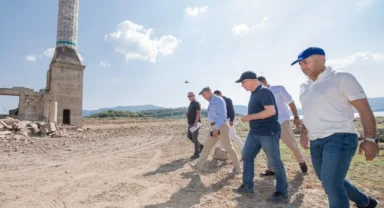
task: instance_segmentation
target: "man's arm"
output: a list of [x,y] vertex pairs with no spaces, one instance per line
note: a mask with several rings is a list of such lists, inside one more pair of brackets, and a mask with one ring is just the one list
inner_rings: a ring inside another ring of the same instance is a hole
[[299,118],[297,111],[297,110],[296,106],[294,102],[293,102],[289,104],[290,109],[294,117],[295,118]]
[[266,89],[262,91],[260,95],[261,101],[262,106],[263,104],[264,110],[258,113],[247,115],[242,117],[243,122],[246,121],[268,118],[275,115],[276,113],[274,98],[272,92]]
[[222,126],[227,117],[226,112],[226,107],[224,99],[219,99],[216,101],[216,105],[218,116],[216,122],[215,120],[215,124],[214,128],[217,130]]
[[227,117],[231,118],[230,119],[230,122],[233,122],[235,116],[234,107],[231,99],[230,98],[226,98],[228,99],[227,108],[228,109],[227,113]]
[[347,98],[348,100],[358,112],[360,116],[361,122],[363,126],[364,132],[365,137],[369,137],[372,138],[376,137],[376,122],[373,114],[368,102],[367,97],[362,87],[355,78],[352,74],[346,73],[343,78],[341,84],[341,94]]
[[364,137],[367,138],[375,138],[376,136],[376,121],[372,111],[366,98],[362,98],[364,99],[358,99],[350,102],[357,111],[358,111],[363,128],[364,132]]
[[199,123],[201,111],[200,103],[197,102],[196,105],[196,118],[194,124],[195,125],[197,125],[198,121]]
[[304,125],[302,125],[302,130],[301,134],[300,141],[301,146],[305,149],[308,149],[309,145],[308,147],[308,131]]
[[[346,73],[341,83],[341,92],[348,100],[354,107],[359,113],[361,122],[363,126],[365,138],[376,138],[376,122],[372,111],[370,107],[365,93],[362,87],[355,78],[352,74]],[[360,144],[359,151],[361,155],[363,151],[365,152],[366,160],[373,160],[379,152],[379,147],[376,143],[369,141],[365,140]]]
[[249,119],[249,120],[253,120],[264,119],[272,116],[276,114],[275,107],[274,105],[266,105],[268,106],[264,106],[264,110],[258,113],[248,115]]

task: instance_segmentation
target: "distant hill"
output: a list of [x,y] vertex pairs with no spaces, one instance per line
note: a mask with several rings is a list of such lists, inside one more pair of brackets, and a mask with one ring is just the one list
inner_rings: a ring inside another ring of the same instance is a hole
[[139,105],[135,106],[120,106],[114,107],[102,108],[95,110],[83,110],[82,112],[82,116],[85,117],[95,114],[110,110],[117,111],[129,111],[136,112],[146,110],[158,109],[162,109],[164,107],[161,107],[153,105]]
[[[89,116],[86,116],[86,118],[118,118],[116,117],[123,118],[145,117],[162,118],[186,118],[184,114],[188,111],[186,107],[180,107],[178,108],[162,108],[146,110],[139,111],[135,112],[127,110],[105,110],[101,112],[96,113]],[[201,112],[201,117],[207,117],[208,113],[206,109],[202,109]],[[240,116],[240,114],[236,114],[236,116]]]
[[[121,106],[106,108],[101,108],[97,110],[83,110],[83,117],[89,116],[93,114],[99,113],[110,110],[117,111],[128,111],[144,113],[144,114],[149,113],[151,117],[183,116],[186,110],[186,107],[172,108],[166,108],[154,105],[138,105],[136,106]],[[368,100],[373,111],[375,112],[384,111],[384,97],[379,97],[377,98],[369,98]],[[248,110],[248,107],[244,105],[234,105],[235,110],[236,114],[241,115],[247,114]],[[302,111],[299,107],[298,111],[300,116],[302,113]],[[203,115],[206,116],[206,111],[207,110],[203,109]]]
[[[373,112],[379,112],[384,111],[384,97],[380,97],[376,98],[368,98],[368,101],[370,105]],[[245,113],[246,115],[248,111],[248,107],[244,105],[234,105],[235,111],[236,113],[244,115]],[[299,115],[302,115],[302,109],[298,108],[297,110],[298,110]]]
[[248,107],[244,105],[234,105],[234,107],[235,113],[243,115],[246,114],[248,114]]

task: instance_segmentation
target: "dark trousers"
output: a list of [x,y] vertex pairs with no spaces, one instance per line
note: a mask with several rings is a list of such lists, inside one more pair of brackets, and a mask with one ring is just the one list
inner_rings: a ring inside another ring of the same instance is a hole
[[200,144],[198,140],[198,136],[199,132],[200,129],[198,129],[192,133],[190,132],[189,128],[190,128],[194,125],[190,125],[189,123],[187,131],[188,132],[187,135],[188,139],[193,143],[195,148],[194,153],[195,154],[199,154],[200,150]]

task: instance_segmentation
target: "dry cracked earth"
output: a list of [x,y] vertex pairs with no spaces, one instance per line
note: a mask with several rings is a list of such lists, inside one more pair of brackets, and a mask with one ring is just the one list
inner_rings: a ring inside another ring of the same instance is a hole
[[[33,142],[25,143],[14,141],[10,144],[0,143],[0,207],[5,208],[26,207],[55,208],[63,207],[70,208],[75,207],[104,208],[126,207],[130,208],[143,207],[147,208],[220,207],[261,207],[327,207],[327,201],[320,184],[316,180],[311,169],[308,177],[302,175],[297,166],[286,166],[291,200],[288,204],[270,204],[265,201],[266,197],[274,191],[274,178],[260,178],[257,174],[265,168],[265,157],[260,156],[256,161],[255,186],[256,192],[254,196],[242,196],[232,191],[241,184],[241,175],[230,177],[227,173],[232,167],[230,160],[225,162],[209,159],[206,165],[210,169],[206,175],[199,175],[188,166],[189,158],[193,151],[193,146],[186,137],[186,124],[184,120],[142,120],[85,120],[84,127],[91,130],[81,132],[74,130],[68,130],[68,135],[60,138],[32,138]],[[200,133],[201,141],[207,132],[206,123]]]

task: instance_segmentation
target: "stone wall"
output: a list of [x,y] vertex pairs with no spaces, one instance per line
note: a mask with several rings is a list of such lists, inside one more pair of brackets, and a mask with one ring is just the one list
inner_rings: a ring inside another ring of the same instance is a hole
[[0,88],[0,95],[19,96],[19,102],[17,110],[15,115],[9,115],[16,119],[21,120],[40,121],[44,120],[43,116],[44,106],[44,100],[48,100],[49,97],[44,90],[39,91],[41,92],[36,92],[32,89],[21,87],[16,87],[12,88]]

